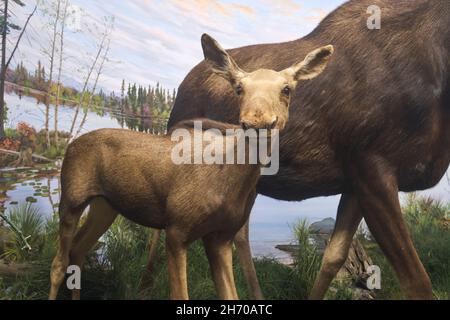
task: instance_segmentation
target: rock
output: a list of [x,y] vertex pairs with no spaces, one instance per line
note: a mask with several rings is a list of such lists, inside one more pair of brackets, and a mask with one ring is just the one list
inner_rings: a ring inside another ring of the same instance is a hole
[[300,246],[298,245],[294,245],[290,244],[286,245],[280,244],[281,245],[277,245],[274,247],[280,250],[288,253],[292,255],[296,254],[300,248]]
[[309,228],[310,232],[314,234],[326,234],[331,235],[334,229],[335,223],[335,219],[331,218],[326,218],[322,220],[317,222],[312,223]]

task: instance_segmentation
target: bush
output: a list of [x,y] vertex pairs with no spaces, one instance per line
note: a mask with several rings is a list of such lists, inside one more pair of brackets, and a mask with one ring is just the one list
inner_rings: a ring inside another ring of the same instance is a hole
[[295,280],[299,282],[300,288],[299,296],[306,299],[313,286],[321,265],[322,259],[321,255],[317,251],[316,247],[310,242],[311,235],[308,222],[305,220],[300,220],[294,227],[294,234],[299,246],[299,250],[295,256],[294,265]]
[[[5,249],[4,257],[10,261],[23,262],[30,259],[34,256],[38,255],[42,246],[44,226],[45,222],[39,210],[30,203],[15,206],[11,206],[6,213],[7,220],[23,235],[21,236],[16,232],[14,235],[14,239],[12,244]],[[31,245],[31,250],[27,249],[27,244]],[[26,243],[24,240],[25,237]]]

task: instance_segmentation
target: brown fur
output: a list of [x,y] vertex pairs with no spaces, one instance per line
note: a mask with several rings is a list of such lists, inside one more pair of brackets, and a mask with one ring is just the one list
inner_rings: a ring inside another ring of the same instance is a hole
[[[446,0],[359,0],[346,3],[327,16],[312,33],[301,39],[282,43],[255,45],[229,50],[230,54],[244,70],[267,68],[281,70],[315,47],[328,43],[334,44],[336,53],[325,73],[310,82],[298,86],[292,98],[290,114],[291,120],[281,135],[280,146],[280,172],[275,176],[263,176],[258,185],[258,192],[275,198],[287,200],[301,200],[313,197],[346,194],[348,198],[356,197],[365,219],[397,273],[403,287],[410,298],[432,298],[430,282],[405,230],[396,192],[427,189],[437,184],[447,170],[450,160],[450,19],[450,2]],[[201,116],[223,121],[236,123],[238,118],[237,100],[228,86],[205,70],[206,65],[203,61],[191,71],[180,86],[169,127],[181,120]],[[369,5],[378,5],[382,11],[382,30],[369,30],[366,26],[368,15],[366,11]],[[342,219],[349,222],[340,229],[352,234],[354,219]],[[379,185],[379,194],[372,194],[368,185]],[[322,287],[315,292],[325,292]],[[401,270],[411,270],[408,274]]]
[[[54,261],[51,274],[52,282],[52,291],[49,298],[56,298],[57,289],[63,278],[68,264],[75,264],[81,266],[84,256],[119,214],[143,226],[167,230],[169,269],[171,276],[171,297],[178,299],[187,298],[187,289],[184,258],[187,245],[199,238],[203,238],[209,251],[212,270],[216,281],[219,297],[225,299],[237,299],[231,272],[231,263],[224,265],[217,261],[215,250],[223,251],[231,250],[231,241],[248,217],[245,213],[244,207],[248,198],[255,189],[260,173],[260,165],[179,165],[173,164],[170,157],[172,149],[176,142],[172,142],[169,136],[158,136],[118,129],[102,129],[83,135],[68,146],[61,173],[62,196],[60,207],[60,248]],[[87,220],[76,234],[77,221],[87,204],[91,205]],[[221,284],[223,271],[227,274],[227,285]],[[74,291],[74,298],[79,298],[79,293]]]
[[[260,173],[259,164],[198,164],[175,164],[171,156],[178,141],[172,141],[170,134],[181,128],[189,130],[190,136],[194,137],[193,121],[186,121],[171,130],[167,136],[156,136],[120,129],[102,129],[85,134],[72,142],[67,149],[61,171],[60,234],[58,251],[52,265],[50,299],[55,299],[69,263],[82,267],[84,257],[88,251],[108,228],[119,214],[143,226],[167,230],[166,243],[171,291],[171,299],[187,299],[186,256],[187,246],[194,240],[202,238],[209,261],[212,275],[220,299],[238,299],[233,277],[231,248],[234,237],[247,220],[256,193],[255,189]],[[238,67],[214,39],[204,34],[202,41],[206,58],[213,59],[212,66],[221,77],[225,74],[231,85],[244,80],[253,85],[244,87],[250,95],[255,92],[277,92],[272,98],[256,107],[248,105],[248,101],[240,100],[243,109],[259,113],[256,117],[250,117],[256,124],[251,126],[273,127],[272,115],[287,120],[289,96],[285,98],[284,109],[272,107],[280,98],[284,83],[289,83],[293,90],[299,78],[306,76],[313,77],[323,70],[333,50],[331,46],[317,49],[308,55],[304,61],[284,71],[260,70],[248,74],[242,71],[236,72]],[[209,120],[202,119],[203,129],[218,128],[219,134],[223,136],[226,129],[236,129],[236,126]],[[90,209],[86,223],[77,231],[78,219],[89,204]],[[237,159],[239,143],[234,143],[234,159]],[[80,296],[80,291],[74,290],[72,297],[77,300]],[[229,136],[228,140],[237,140],[237,136]],[[199,146],[205,152],[206,142]],[[248,142],[245,149],[247,158],[249,147]],[[266,123],[266,113],[271,115]]]

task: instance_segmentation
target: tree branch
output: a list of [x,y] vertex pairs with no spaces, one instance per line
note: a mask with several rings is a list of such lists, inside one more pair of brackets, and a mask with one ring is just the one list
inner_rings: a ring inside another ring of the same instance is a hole
[[23,27],[21,32],[17,40],[14,48],[5,66],[5,70],[7,70],[12,59],[24,34],[31,18],[33,16],[37,9],[37,6],[35,6],[32,12],[28,17],[24,26]]

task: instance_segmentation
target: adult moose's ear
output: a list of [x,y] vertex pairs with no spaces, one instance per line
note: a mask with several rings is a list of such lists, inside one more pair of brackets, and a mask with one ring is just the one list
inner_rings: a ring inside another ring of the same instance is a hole
[[221,76],[233,84],[237,82],[239,78],[243,76],[245,72],[240,68],[227,52],[219,45],[219,43],[207,34],[203,34],[201,38],[201,42],[204,55],[205,59],[209,62],[212,68],[213,72]]
[[331,45],[326,45],[328,46],[321,47],[312,51],[307,55],[303,61],[292,66],[286,70],[293,78],[295,81],[312,79],[319,75],[323,71],[327,65],[330,58],[334,51],[334,47]]

